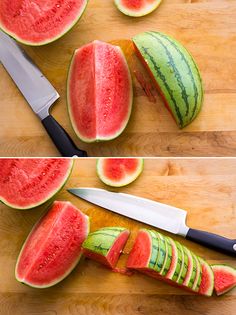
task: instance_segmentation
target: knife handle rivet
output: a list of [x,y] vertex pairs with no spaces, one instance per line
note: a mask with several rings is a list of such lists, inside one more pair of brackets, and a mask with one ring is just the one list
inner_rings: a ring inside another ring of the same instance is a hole
[[236,251],[236,244],[234,244],[233,247],[234,251]]

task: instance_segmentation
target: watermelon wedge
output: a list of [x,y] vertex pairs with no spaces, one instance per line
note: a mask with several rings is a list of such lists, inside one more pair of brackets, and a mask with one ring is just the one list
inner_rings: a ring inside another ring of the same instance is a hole
[[80,139],[85,142],[90,142],[110,140],[119,136],[125,128],[130,118],[133,100],[133,90],[130,72],[124,55],[120,47],[109,44],[99,41],[95,41],[76,50],[73,56],[68,74],[67,89],[67,97],[69,114],[72,125],[75,132]]
[[22,210],[36,207],[44,203],[54,196],[63,186],[69,177],[73,166],[73,159],[66,159],[58,158],[60,159],[46,158],[48,159],[40,158],[36,159],[32,158],[21,159],[13,158],[0,159],[0,201],[13,208],[22,209]]
[[119,227],[106,227],[98,230],[94,232],[89,234],[87,238],[84,242],[82,246],[82,250],[84,255],[89,258],[97,261],[113,269],[116,265],[120,255],[126,243],[129,236],[129,232],[127,229]]
[[209,296],[207,297],[212,296],[214,288],[214,274],[211,267],[206,261],[201,258],[199,258],[202,270],[202,277],[200,287],[198,293],[202,295]]
[[0,28],[5,32],[20,42],[27,45],[38,46],[47,44],[52,42],[63,36],[66,33],[76,24],[85,10],[88,2],[88,0],[50,0],[44,1],[40,0],[28,1],[16,0],[12,1],[6,0],[0,0]]
[[39,221],[33,228],[22,248],[18,258],[15,271],[16,279],[20,282],[36,288],[46,288],[54,285],[63,280],[75,267],[79,261],[82,252],[81,247],[89,232],[89,218],[69,202],[55,201],[49,210]]
[[114,187],[120,187],[125,186],[131,183],[137,179],[143,171],[144,163],[143,159],[139,158],[100,158],[97,162],[97,174],[101,181],[107,185]]
[[227,265],[217,264],[219,265],[211,265],[211,267],[213,271],[215,280],[214,287],[215,291],[217,295],[222,295],[226,293],[236,287],[236,269]]
[[161,4],[162,0],[115,0],[115,4],[120,11],[126,15],[134,17],[139,17],[144,16],[154,11]]

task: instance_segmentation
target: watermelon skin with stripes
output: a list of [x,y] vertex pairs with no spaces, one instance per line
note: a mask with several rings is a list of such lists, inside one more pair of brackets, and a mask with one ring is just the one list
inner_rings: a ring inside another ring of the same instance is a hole
[[204,96],[203,86],[201,76],[198,68],[193,58],[187,50],[177,41],[164,33],[149,31],[137,35],[133,38],[133,42],[138,55],[143,63],[150,73],[164,101],[167,108],[171,113],[176,122],[181,129],[191,123],[197,116],[201,110]]
[[120,227],[106,227],[98,230],[89,234],[87,238],[84,242],[82,246],[82,250],[84,255],[88,258],[92,259],[113,269],[116,265],[118,261],[120,255],[128,239],[130,233],[127,229]]

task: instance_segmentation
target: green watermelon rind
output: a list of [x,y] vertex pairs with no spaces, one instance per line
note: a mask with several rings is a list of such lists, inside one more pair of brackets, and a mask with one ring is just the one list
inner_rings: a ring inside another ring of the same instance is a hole
[[172,245],[175,249],[176,259],[175,264],[173,270],[172,269],[169,275],[169,271],[166,276],[166,279],[168,279],[174,282],[177,280],[179,274],[181,269],[181,265],[182,263],[179,256],[179,251],[175,241],[172,238],[168,237],[167,237]]
[[[204,94],[202,79],[198,68],[192,56],[184,46],[170,36],[160,32],[151,31],[136,35],[133,39],[134,44],[142,61],[149,71],[158,88],[161,92],[161,95],[180,129],[183,128],[192,122],[198,115],[202,107]],[[161,57],[161,63],[159,60]]]
[[[50,208],[51,204],[47,209],[45,213],[39,219],[34,225],[31,231],[24,242],[21,248],[21,250],[18,256],[15,268],[15,277],[17,281],[33,288],[41,289],[45,289],[53,286],[57,284],[66,278],[74,269],[78,264],[82,256],[82,249],[80,254],[76,260],[63,276],[50,283],[46,285],[42,285],[42,286],[32,284],[26,281],[22,281],[18,276],[17,273],[17,269],[18,263],[21,257],[21,255],[24,249],[25,245],[41,219]],[[86,234],[88,235],[90,228],[90,218],[86,215],[84,213],[84,216],[87,222],[87,229]]]
[[[236,268],[233,267],[225,264],[214,264],[210,265],[213,271],[214,274],[214,268],[218,268],[221,269],[226,270],[230,273],[234,272],[236,277]],[[227,293],[236,287],[236,283],[234,284],[225,290],[220,292],[217,292],[216,288],[214,286],[215,293],[216,291],[217,296],[219,296],[223,295]]]
[[198,292],[199,290],[202,278],[202,270],[200,261],[197,255],[196,255],[192,252],[191,251],[194,260],[196,261],[197,265],[197,271],[196,275],[192,289],[194,292]]
[[1,196],[0,197],[0,201],[7,206],[13,209],[20,210],[30,210],[42,205],[53,198],[56,194],[60,192],[65,185],[71,174],[73,169],[74,161],[75,160],[71,159],[71,165],[68,169],[68,171],[65,176],[64,181],[63,181],[58,189],[53,191],[48,197],[38,203],[36,203],[26,207],[22,207],[16,206],[8,202]]
[[70,109],[71,107],[69,97],[70,92],[69,94],[70,89],[69,85],[70,81],[70,76],[73,64],[74,58],[76,55],[77,50],[75,50],[72,56],[69,66],[69,68],[67,76],[67,82],[66,86],[67,92],[67,111],[70,119],[71,125],[75,135],[82,141],[86,143],[106,142],[109,141],[113,140],[119,137],[125,130],[129,123],[132,112],[133,105],[134,99],[134,94],[133,87],[132,78],[128,64],[125,56],[123,51],[122,50],[119,46],[114,46],[120,51],[120,55],[124,61],[124,63],[126,66],[130,84],[130,96],[129,111],[126,119],[124,120],[123,125],[113,136],[107,137],[101,137],[94,139],[83,137],[77,128],[72,114]]
[[183,246],[178,242],[176,242],[178,248],[178,245],[180,249],[182,254],[182,264],[181,268],[180,273],[176,281],[176,283],[180,284],[181,285],[182,285],[186,276],[188,268],[188,258],[184,251]]
[[56,41],[61,38],[69,32],[79,21],[86,10],[88,3],[89,0],[85,0],[84,8],[81,11],[81,12],[75,20],[74,22],[69,25],[68,26],[62,33],[52,39],[49,39],[45,41],[39,43],[35,43],[28,41],[23,40],[21,39],[13,33],[9,31],[0,23],[0,30],[1,30],[6,34],[18,42],[25,45],[35,47],[46,46],[44,45],[50,44]]
[[189,288],[190,289],[192,289],[196,278],[197,272],[197,263],[193,256],[191,252],[187,247],[183,246],[183,248],[186,253],[188,257],[192,262],[192,267],[191,272],[188,278],[185,278],[183,285]]
[[137,158],[137,159],[139,163],[137,168],[134,174],[125,177],[126,181],[125,179],[123,182],[121,181],[120,180],[118,184],[115,180],[113,181],[109,179],[103,174],[102,170],[102,166],[101,164],[104,159],[107,159],[105,158],[98,158],[96,164],[96,168],[97,174],[100,180],[105,184],[112,187],[123,187],[128,185],[132,183],[137,180],[140,175],[142,174],[144,167],[144,159],[142,158]]
[[150,9],[145,11],[144,10],[140,10],[140,11],[135,13],[134,11],[127,9],[120,3],[120,0],[115,0],[114,2],[119,11],[128,16],[133,17],[140,17],[145,16],[151,13],[158,8],[162,1],[163,0],[156,1]]

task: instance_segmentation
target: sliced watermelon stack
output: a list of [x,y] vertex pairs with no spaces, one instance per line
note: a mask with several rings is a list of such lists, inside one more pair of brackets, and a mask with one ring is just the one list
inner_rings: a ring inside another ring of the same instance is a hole
[[191,251],[184,246],[170,238],[163,235],[152,230],[142,229],[139,232],[129,256],[127,263],[127,267],[146,274],[150,276],[166,282],[174,286],[177,286],[192,292],[207,296],[211,296],[214,288],[214,274],[209,264],[205,261],[191,252]]

